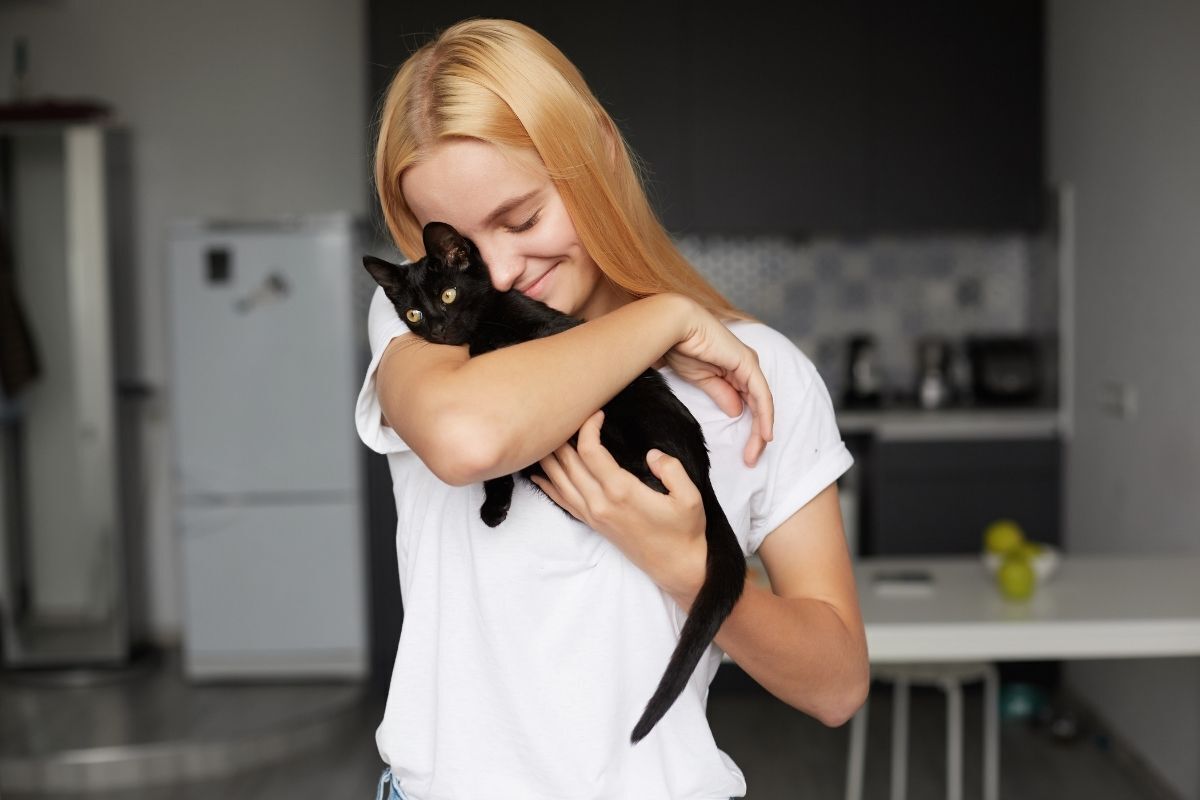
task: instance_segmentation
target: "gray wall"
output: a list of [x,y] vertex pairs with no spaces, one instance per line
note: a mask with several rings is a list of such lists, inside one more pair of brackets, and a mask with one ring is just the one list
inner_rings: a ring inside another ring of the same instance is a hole
[[[277,0],[189,2],[182,0],[55,0],[51,2],[12,0],[0,3],[0,97],[8,100],[14,38],[21,34],[29,40],[32,93],[108,101],[132,136],[134,256],[132,294],[115,302],[133,315],[126,323],[138,332],[129,375],[165,389],[168,367],[164,339],[164,262],[167,226],[172,218],[193,216],[256,217],[342,210],[365,214],[368,198],[365,2],[350,0]],[[133,576],[136,594],[145,596],[150,634],[164,642],[177,639],[182,620],[178,556],[169,501],[172,493],[166,397],[149,403],[140,441],[146,479],[143,491],[146,535],[132,561],[146,566]]]
[[[1049,9],[1049,162],[1052,179],[1073,184],[1077,191],[1076,284],[1077,299],[1075,432],[1068,454],[1067,545],[1074,552],[1200,553],[1200,423],[1197,418],[1200,377],[1195,348],[1200,339],[1200,72],[1200,4],[1184,0],[1150,3],[1084,0],[1052,0]],[[1155,663],[1109,662],[1071,666],[1067,677],[1184,797],[1200,798],[1200,659],[1181,659]],[[1137,392],[1138,413],[1125,419],[1102,410],[1105,383],[1125,382]]]

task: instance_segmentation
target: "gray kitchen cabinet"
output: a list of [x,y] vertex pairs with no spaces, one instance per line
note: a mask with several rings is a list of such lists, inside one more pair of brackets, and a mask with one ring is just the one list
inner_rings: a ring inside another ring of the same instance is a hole
[[853,447],[863,469],[860,550],[863,555],[971,554],[981,552],[983,530],[991,522],[1004,517],[1018,521],[1030,539],[1057,545],[1061,543],[1061,441],[1056,438],[889,442],[863,438]]

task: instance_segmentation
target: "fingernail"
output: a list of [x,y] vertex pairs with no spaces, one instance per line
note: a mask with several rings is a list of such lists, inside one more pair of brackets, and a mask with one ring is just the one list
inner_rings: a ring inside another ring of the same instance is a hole
[[661,451],[653,448],[647,452],[647,462],[653,462],[657,460],[665,454]]

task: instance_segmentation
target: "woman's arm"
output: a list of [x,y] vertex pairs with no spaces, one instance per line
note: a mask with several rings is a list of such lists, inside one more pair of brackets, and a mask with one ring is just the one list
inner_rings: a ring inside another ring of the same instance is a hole
[[[758,551],[773,588],[769,591],[748,580],[741,598],[717,634],[715,642],[758,683],[785,702],[830,726],[838,726],[849,720],[866,699],[870,678],[868,654],[851,563],[843,532],[836,484],[830,485],[766,537]],[[694,591],[672,593],[683,609],[690,609]]]
[[[715,637],[715,642],[761,685],[786,702],[831,726],[844,724],[864,702],[870,680],[866,644],[848,549],[844,537],[836,484],[831,484],[767,535],[757,551],[768,572],[773,591],[747,581],[741,597]],[[578,450],[566,443],[540,461],[550,480],[533,479],[557,504],[609,539],[687,612],[704,580],[707,555],[704,512],[698,491],[677,458],[652,452],[646,462],[667,488],[666,495],[653,491],[617,464],[598,439],[603,417],[598,413],[586,421],[579,431]]]
[[755,355],[706,310],[682,295],[662,294],[640,299],[560,334],[469,358],[465,347],[434,345],[409,335],[390,342],[377,371],[377,390],[384,417],[434,473],[450,484],[463,485],[511,473],[540,459],[574,434],[586,418],[674,346],[682,357],[701,366],[689,378],[711,395],[728,414],[739,414],[743,397],[756,413],[756,429],[747,448],[747,460],[756,459],[770,436],[771,399]]

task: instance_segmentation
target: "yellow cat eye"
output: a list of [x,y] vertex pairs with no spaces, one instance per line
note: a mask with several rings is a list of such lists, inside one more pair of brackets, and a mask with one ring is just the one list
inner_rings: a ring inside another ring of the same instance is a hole
[[414,324],[421,322],[423,315],[421,311],[414,309],[409,309],[406,313],[406,317],[408,321]]
[[444,290],[441,296],[442,301],[447,304],[453,303],[456,298],[457,294],[456,288],[449,288]]

